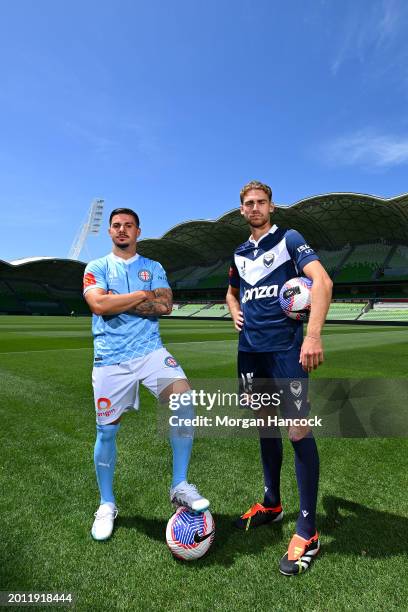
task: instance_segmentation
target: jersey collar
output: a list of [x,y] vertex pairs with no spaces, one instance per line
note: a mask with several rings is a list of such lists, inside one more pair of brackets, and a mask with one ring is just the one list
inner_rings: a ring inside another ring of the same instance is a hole
[[249,238],[249,242],[250,242],[257,247],[258,247],[259,243],[270,234],[274,234],[277,230],[278,228],[276,224],[274,224],[267,233],[262,236],[261,237],[258,241],[255,241],[252,237],[251,235]]
[[124,263],[122,264],[128,265],[135,261],[139,258],[139,254],[137,253],[132,257],[131,258],[126,260],[114,254],[115,253],[110,253],[110,254],[111,257],[114,261]]

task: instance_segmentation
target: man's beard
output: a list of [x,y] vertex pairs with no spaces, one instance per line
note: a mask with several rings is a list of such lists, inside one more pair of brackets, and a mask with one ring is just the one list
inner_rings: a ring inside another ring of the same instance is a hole
[[124,250],[129,247],[130,243],[121,243],[115,242],[115,246],[120,249],[123,250]]
[[248,219],[248,220],[250,227],[257,228],[261,228],[266,225],[270,222],[270,219],[268,218],[259,218],[255,219]]

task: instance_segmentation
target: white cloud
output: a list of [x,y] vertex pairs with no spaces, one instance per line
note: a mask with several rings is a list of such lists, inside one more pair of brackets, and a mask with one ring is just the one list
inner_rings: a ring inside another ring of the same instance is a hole
[[389,50],[392,57],[394,53],[393,47],[397,46],[400,53],[406,46],[406,28],[408,20],[408,9],[405,0],[372,0],[367,11],[367,3],[353,3],[348,5],[348,10],[337,29],[337,35],[340,41],[330,66],[332,74],[336,75],[344,62],[357,59],[361,63],[368,59],[376,62],[389,60],[385,56]]
[[401,137],[388,134],[381,134],[368,130],[361,131],[338,138],[328,145],[324,147],[324,155],[328,162],[345,165],[359,165],[378,168],[385,168],[408,163],[408,137]]

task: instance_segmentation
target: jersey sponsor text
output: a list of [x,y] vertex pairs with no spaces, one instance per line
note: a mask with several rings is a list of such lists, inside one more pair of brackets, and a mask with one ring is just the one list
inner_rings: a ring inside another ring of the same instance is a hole
[[278,285],[263,285],[265,286],[253,287],[246,289],[242,298],[242,303],[245,303],[249,301],[254,299],[256,300],[265,298],[278,297]]

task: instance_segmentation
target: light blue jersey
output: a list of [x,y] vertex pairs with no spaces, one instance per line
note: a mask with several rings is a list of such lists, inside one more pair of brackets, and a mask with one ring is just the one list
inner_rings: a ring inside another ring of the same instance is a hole
[[[126,362],[138,357],[142,357],[162,347],[157,317],[144,318],[134,314],[123,313],[116,315],[93,315],[92,328],[94,339],[94,366],[98,367]],[[140,290],[152,290],[160,288],[169,288],[165,272],[160,263],[143,257],[137,254],[130,259],[125,260],[112,253],[104,257],[89,262],[84,273],[84,294],[94,288],[100,288],[115,294],[124,294]]]

